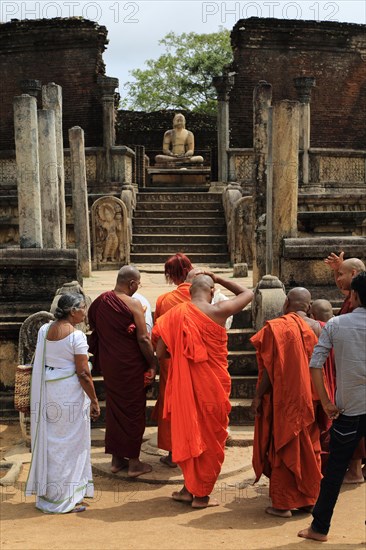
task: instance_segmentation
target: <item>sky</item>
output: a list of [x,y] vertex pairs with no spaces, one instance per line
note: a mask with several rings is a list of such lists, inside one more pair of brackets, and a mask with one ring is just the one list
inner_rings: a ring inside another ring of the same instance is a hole
[[119,78],[120,85],[119,92],[124,97],[123,84],[132,78],[128,73],[134,68],[144,68],[144,62],[148,59],[155,59],[165,51],[157,44],[168,32],[173,31],[178,34],[185,32],[207,33],[216,32],[220,26],[231,30],[239,19],[253,16],[264,17],[274,17],[280,19],[298,19],[347,22],[366,24],[366,0],[340,0],[336,1],[322,0],[262,0],[226,1],[178,0],[139,0],[129,1],[107,0],[37,0],[33,1],[13,0],[0,0],[0,21],[7,22],[13,18],[22,19],[31,19],[76,16],[82,16],[106,26],[108,30],[109,45],[103,56],[106,64],[106,75]]

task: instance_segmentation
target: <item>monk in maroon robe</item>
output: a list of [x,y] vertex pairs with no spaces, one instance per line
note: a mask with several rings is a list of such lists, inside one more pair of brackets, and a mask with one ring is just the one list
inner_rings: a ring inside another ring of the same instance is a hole
[[106,394],[106,423],[105,452],[112,455],[111,472],[115,473],[128,465],[128,476],[135,477],[150,472],[151,466],[139,460],[140,450],[145,427],[146,399],[144,384],[144,376],[151,382],[155,376],[154,355],[150,339],[147,333],[143,309],[140,302],[131,298],[140,284],[140,272],[131,266],[123,266],[119,272],[115,289],[102,294],[93,302],[88,312],[89,323],[93,333],[91,352],[96,354],[99,366],[103,375]]

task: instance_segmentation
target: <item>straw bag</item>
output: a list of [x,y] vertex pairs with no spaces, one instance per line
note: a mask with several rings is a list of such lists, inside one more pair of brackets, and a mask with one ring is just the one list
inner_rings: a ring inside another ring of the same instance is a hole
[[16,369],[15,379],[14,400],[15,409],[21,412],[26,413],[30,413],[30,391],[32,371],[32,363],[27,365],[18,365]]

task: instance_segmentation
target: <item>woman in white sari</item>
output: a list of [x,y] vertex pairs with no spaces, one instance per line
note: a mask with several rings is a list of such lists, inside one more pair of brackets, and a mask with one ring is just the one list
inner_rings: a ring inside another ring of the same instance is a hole
[[26,487],[26,495],[36,494],[36,507],[46,513],[63,513],[85,510],[85,506],[78,506],[85,498],[92,498],[94,493],[90,456],[90,418],[95,419],[99,416],[100,411],[88,363],[88,346],[85,334],[73,327],[85,319],[86,307],[83,295],[65,294],[60,297],[55,313],[56,321],[45,324],[39,330],[32,376],[31,393],[31,427],[32,459]]

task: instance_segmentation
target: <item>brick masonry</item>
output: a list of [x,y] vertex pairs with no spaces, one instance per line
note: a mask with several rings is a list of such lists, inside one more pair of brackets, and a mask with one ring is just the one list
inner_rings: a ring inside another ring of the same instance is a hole
[[65,141],[64,146],[68,148],[68,129],[74,126],[80,126],[84,129],[86,146],[95,146],[102,145],[103,138],[102,121],[102,106],[99,100],[99,90],[97,84],[97,75],[105,75],[105,67],[102,56],[108,42],[106,28],[93,22],[79,18],[27,20],[22,21],[14,20],[8,23],[0,24],[0,72],[1,76],[0,97],[0,117],[2,128],[0,135],[0,150],[14,150],[13,97],[22,93],[19,84],[22,79],[38,79],[44,84],[52,81],[63,87],[63,130]]
[[230,96],[231,147],[252,147],[253,113],[252,105],[253,89],[259,80],[265,80],[273,85],[273,101],[284,99],[297,99],[293,78],[300,76],[312,76],[316,78],[316,87],[312,91],[311,114],[311,147],[324,147],[366,149],[366,127],[365,123],[366,101],[366,25],[331,22],[250,18],[239,20],[235,25],[231,35],[234,57],[232,69],[236,71],[235,83]]

